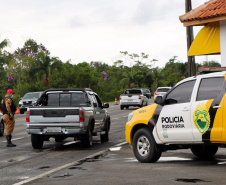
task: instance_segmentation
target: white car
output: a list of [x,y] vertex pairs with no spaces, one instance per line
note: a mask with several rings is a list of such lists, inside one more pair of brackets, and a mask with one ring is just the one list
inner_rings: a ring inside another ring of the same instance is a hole
[[154,93],[154,101],[158,95],[159,96],[163,97],[171,88],[172,87],[158,87],[156,91]]

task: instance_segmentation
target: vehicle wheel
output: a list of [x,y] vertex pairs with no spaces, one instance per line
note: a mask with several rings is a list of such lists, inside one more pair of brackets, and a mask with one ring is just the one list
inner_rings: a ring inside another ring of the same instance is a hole
[[105,131],[105,134],[100,135],[101,142],[108,142],[109,140],[109,135],[110,125],[110,121],[108,120],[106,124],[107,127]]
[[139,161],[143,163],[151,163],[155,162],[160,158],[161,154],[161,152],[159,152],[156,150],[157,146],[153,137],[152,134],[148,128],[142,128],[137,131],[136,132],[133,138],[133,150],[134,154],[138,161]]
[[126,106],[126,109],[129,109],[129,106]]
[[143,101],[140,106],[140,108],[144,106]]
[[120,105],[120,109],[123,110],[124,108],[124,106]]
[[86,134],[82,137],[81,141],[82,147],[86,148],[90,148],[92,146],[93,140],[92,135],[92,131],[90,126],[88,126],[88,129]]
[[24,110],[20,110],[20,114],[24,114]]
[[31,134],[31,142],[34,149],[42,149],[44,141],[42,136],[33,134]]
[[0,136],[3,136],[4,134],[4,125],[3,118],[0,123]]
[[56,136],[55,138],[55,142],[61,142],[65,140],[67,138],[63,136]]
[[211,158],[215,155],[218,150],[218,146],[214,145],[197,145],[192,147],[191,146],[191,150],[194,155],[201,159],[206,159]]

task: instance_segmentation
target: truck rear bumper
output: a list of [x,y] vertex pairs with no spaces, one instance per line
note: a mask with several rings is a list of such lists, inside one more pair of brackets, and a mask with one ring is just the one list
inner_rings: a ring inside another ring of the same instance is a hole
[[85,134],[85,131],[80,128],[60,128],[60,132],[59,130],[54,130],[50,131],[49,132],[47,128],[37,128],[35,129],[27,129],[27,133],[30,134],[45,135],[66,135],[81,134]]
[[83,124],[75,123],[77,124],[65,124],[62,126],[55,124],[44,124],[46,125],[40,124],[28,124],[26,129],[28,134],[46,135],[63,135],[80,134],[85,134],[85,133],[87,129]]
[[120,105],[125,106],[141,106],[141,103],[128,103],[122,102],[124,103],[120,103]]

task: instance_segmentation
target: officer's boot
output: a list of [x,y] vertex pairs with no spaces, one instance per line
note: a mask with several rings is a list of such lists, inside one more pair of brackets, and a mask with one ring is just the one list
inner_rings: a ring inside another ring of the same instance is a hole
[[6,135],[7,142],[6,147],[16,147],[16,145],[15,145],[11,142],[12,136],[10,135]]

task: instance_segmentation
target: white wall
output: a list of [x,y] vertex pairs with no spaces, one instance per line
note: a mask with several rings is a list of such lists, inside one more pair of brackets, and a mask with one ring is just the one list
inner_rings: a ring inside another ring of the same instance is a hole
[[220,40],[221,56],[221,65],[222,67],[226,67],[226,20],[222,20],[224,21],[220,21]]

